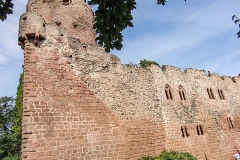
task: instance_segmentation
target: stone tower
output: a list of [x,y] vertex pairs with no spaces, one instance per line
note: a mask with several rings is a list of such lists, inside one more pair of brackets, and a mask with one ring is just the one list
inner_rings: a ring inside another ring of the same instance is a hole
[[153,64],[146,69],[138,66],[122,65],[119,58],[114,55],[106,53],[103,47],[96,45],[95,40],[95,33],[93,29],[93,14],[89,6],[82,0],[29,0],[27,6],[27,12],[20,17],[18,43],[24,50],[24,72],[22,138],[22,160],[54,160],[58,159],[71,160],[134,160],[144,156],[158,155],[163,149],[189,152],[195,155],[199,160],[213,159],[224,160],[232,158],[236,149],[240,149],[240,77],[221,77],[215,74],[208,74],[203,70],[187,69],[183,72],[178,68],[170,66],[159,67]]
[[93,13],[90,7],[82,0],[29,0],[27,6],[27,12],[23,14],[20,18],[19,35],[19,44],[24,46],[24,41],[28,38],[34,37],[35,45],[37,45],[37,41],[45,40],[46,36],[50,36],[56,39],[65,39],[62,37],[71,37],[79,39],[82,43],[95,44],[95,32],[93,29],[93,20],[94,22]]

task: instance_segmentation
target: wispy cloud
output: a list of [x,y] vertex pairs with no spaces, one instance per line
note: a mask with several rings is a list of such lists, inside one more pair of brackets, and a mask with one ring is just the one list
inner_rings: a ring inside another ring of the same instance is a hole
[[[138,63],[140,59],[146,59],[158,61],[160,64],[165,63],[170,63],[170,65],[181,65],[175,67],[200,67],[199,69],[209,68],[221,74],[227,74],[227,72],[223,72],[220,67],[213,67],[213,65],[218,66],[219,61],[215,60],[212,64],[212,59],[216,58],[220,59],[224,57],[218,54],[220,53],[226,57],[230,57],[229,52],[239,53],[238,48],[240,42],[232,32],[237,32],[237,27],[232,23],[231,16],[234,14],[238,14],[240,2],[236,0],[231,2],[222,0],[216,1],[207,1],[205,0],[200,2],[195,1],[193,2],[171,2],[171,4],[167,4],[167,8],[156,9],[156,6],[150,7],[152,6],[151,2],[145,1],[143,5],[138,8],[140,10],[133,12],[137,19],[135,21],[135,28],[129,30],[124,32],[125,36],[123,50],[119,52],[113,51],[122,58],[122,62],[127,63],[131,61]],[[230,65],[233,65],[232,68],[239,68],[239,63],[231,63],[240,58],[236,57],[233,59],[230,58],[226,59]],[[230,38],[233,43],[232,44],[228,44]],[[222,48],[225,52],[222,51],[218,48]],[[228,74],[235,74],[234,71]],[[128,37],[128,35],[133,35],[135,36]],[[228,35],[225,33],[231,33],[232,33]],[[152,25],[148,25],[149,22]]]

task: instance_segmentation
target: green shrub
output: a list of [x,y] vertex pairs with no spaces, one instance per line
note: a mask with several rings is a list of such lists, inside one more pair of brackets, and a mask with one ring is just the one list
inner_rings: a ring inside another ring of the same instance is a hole
[[149,61],[145,59],[144,60],[140,60],[140,66],[144,68],[145,68],[152,64],[156,65],[160,67],[160,66],[157,62],[153,61]]
[[143,157],[140,159],[138,160],[197,160],[197,158],[195,158],[192,154],[184,152],[170,151],[168,151],[164,150],[159,156],[151,157],[153,156]]

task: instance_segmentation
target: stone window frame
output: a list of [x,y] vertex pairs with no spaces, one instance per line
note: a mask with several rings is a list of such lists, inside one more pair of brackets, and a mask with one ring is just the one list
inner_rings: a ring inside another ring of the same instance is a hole
[[227,117],[227,121],[230,129],[234,129],[234,127],[232,121],[230,117]]
[[165,84],[165,94],[167,99],[169,100],[173,100],[173,96],[171,87],[167,84],[166,86]]
[[218,93],[221,100],[225,100],[225,97],[223,93],[222,89],[218,89]]
[[197,134],[199,135],[203,135],[204,133],[201,125],[197,125],[196,128]]
[[186,100],[186,93],[184,88],[180,85],[179,88],[179,95],[181,100]]
[[190,136],[187,130],[187,127],[185,126],[181,126],[181,131],[183,139],[185,137],[189,137]]
[[207,88],[207,92],[210,99],[215,99],[215,97],[213,93],[212,88]]

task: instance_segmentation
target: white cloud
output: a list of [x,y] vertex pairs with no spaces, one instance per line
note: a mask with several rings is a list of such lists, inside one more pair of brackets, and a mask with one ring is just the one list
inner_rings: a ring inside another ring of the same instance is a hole
[[[238,29],[231,20],[231,16],[234,14],[240,15],[239,11],[240,1],[235,0],[230,2],[222,0],[216,1],[203,1],[187,1],[186,3],[179,1],[170,2],[167,6],[161,7],[158,11],[155,6],[151,7],[154,2],[144,1],[144,4],[138,8],[140,10],[133,13],[136,17],[135,23],[135,28],[131,29],[131,31],[125,31],[124,47],[122,51],[119,52],[113,51],[113,53],[117,53],[120,58],[121,56],[123,64],[131,61],[138,63],[140,59],[146,59],[158,61],[161,64],[166,62],[170,65],[182,65],[177,67],[201,67],[198,69],[212,69],[221,74],[227,74],[227,72],[223,72],[220,61],[215,61],[213,65],[218,65],[220,62],[219,67],[214,68],[212,64],[211,60],[216,58],[221,59],[223,56],[219,55],[220,54],[224,55],[224,57],[230,57],[229,52],[234,52],[238,53],[238,50],[240,42],[235,35]],[[226,59],[229,64],[228,68],[239,68],[239,63],[233,63],[240,58],[236,57],[233,59],[230,58]],[[230,74],[235,74],[235,72],[231,72]],[[127,36],[131,34],[131,38]],[[232,44],[228,44],[231,40]]]

